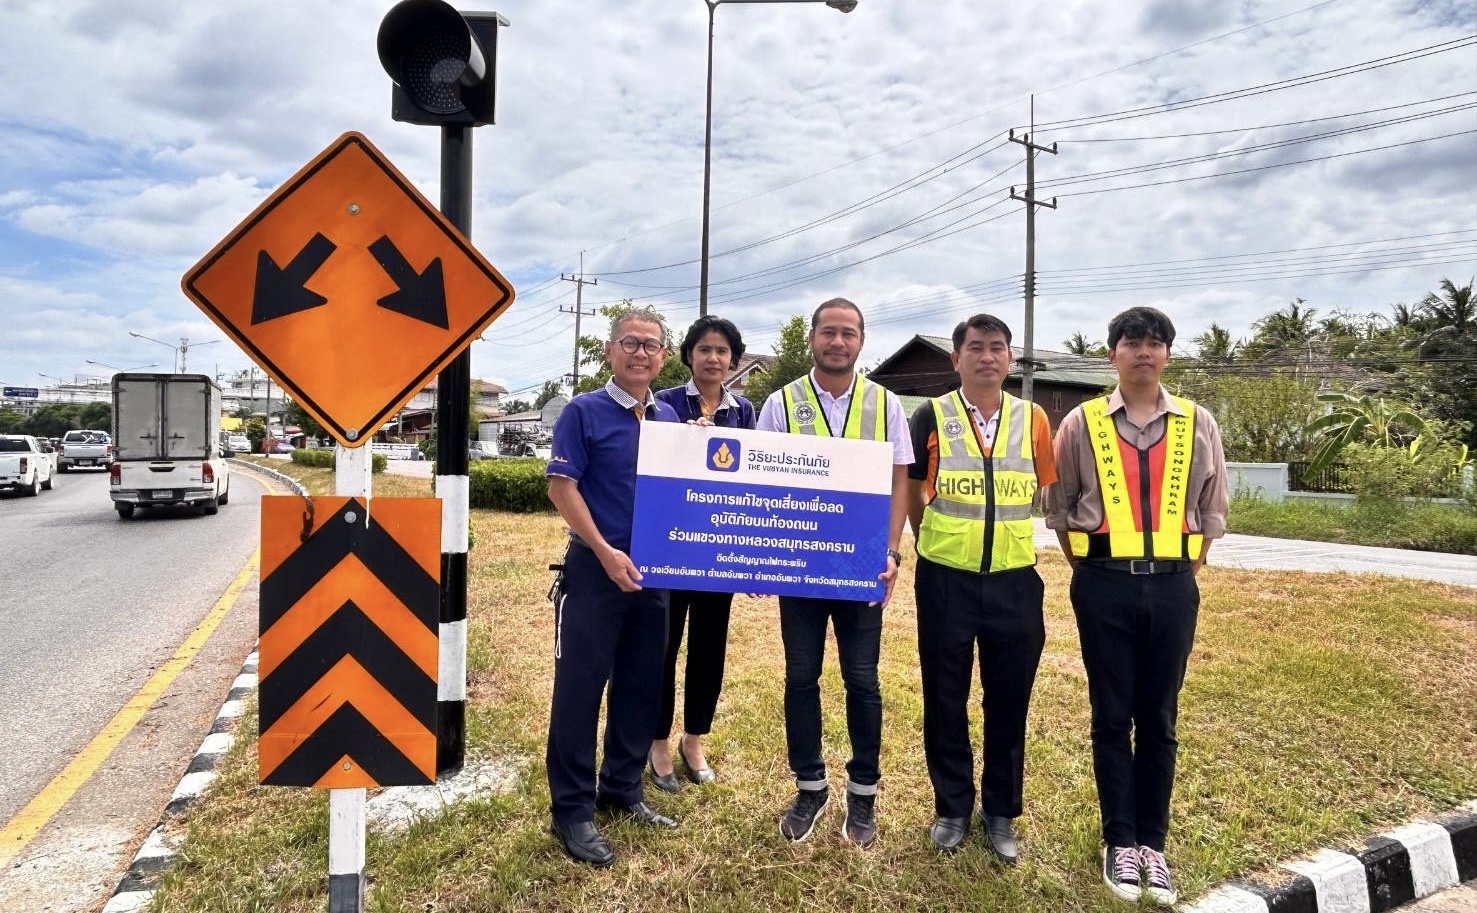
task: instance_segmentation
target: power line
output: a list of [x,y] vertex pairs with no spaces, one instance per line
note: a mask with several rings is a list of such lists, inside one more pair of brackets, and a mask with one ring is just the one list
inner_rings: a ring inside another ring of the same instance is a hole
[[1037,125],[1036,133],[1059,131],[1186,110],[1207,105],[1253,97],[1383,68],[1461,49],[1477,42],[1477,36],[1464,36],[1413,50],[1280,80],[1182,100],[1060,120]]
[[1268,142],[1245,147],[1120,168],[1050,179],[1041,183],[1042,187],[1064,186],[1142,173],[1189,164],[1197,164],[1228,159],[1335,137],[1352,135],[1380,128],[1477,108],[1477,102],[1388,119],[1384,121]]
[[1135,142],[1170,139],[1182,139],[1237,134],[1333,121],[1429,104],[1475,95],[1477,92],[1468,91],[1408,103],[1282,123],[1257,125],[1206,131],[1126,137],[1099,137],[1056,140],[1062,144],[1073,144]]
[[1393,256],[1425,256],[1435,254],[1451,254],[1469,249],[1477,254],[1477,239],[1432,244],[1324,254],[1300,257],[1276,257],[1265,260],[1240,263],[1224,263],[1199,266],[1139,267],[1122,271],[1112,268],[1091,272],[1079,272],[1069,275],[1064,272],[1043,271],[1042,276],[1060,283],[1115,281],[1138,281],[1157,278],[1177,278],[1187,276],[1210,276],[1249,271],[1290,268],[1309,265],[1351,265],[1337,262],[1387,258]]
[[1151,266],[1264,256],[1279,254],[1331,249],[1369,244],[1374,244],[1442,237],[1457,234],[1477,234],[1477,229],[1461,229],[1457,230],[1402,236],[1398,236],[1321,245],[1252,252],[1241,254],[1217,255],[1203,257],[1175,259],[1162,261],[1146,261],[1108,266],[1063,268],[1052,272],[1057,274],[1110,269],[1121,269],[1140,266]]
[[[1451,265],[1471,262],[1471,256],[1453,259],[1412,261],[1404,260],[1383,264],[1369,264],[1347,269],[1296,272],[1242,277],[1208,277],[1201,281],[1213,281],[1219,284],[1287,280],[1380,271],[1393,269]],[[1063,287],[1050,283],[1043,293],[1060,297],[1067,296],[1101,294],[1132,291],[1141,291],[1180,287],[1192,281],[1197,277],[1180,277],[1158,283],[1125,286]]]
[[1393,144],[1305,159],[1221,172],[1212,174],[1090,190],[1076,191],[1057,195],[1061,197],[1068,197],[1099,194],[1220,178],[1243,174],[1318,162],[1415,145],[1470,134],[1477,130],[1465,130]]

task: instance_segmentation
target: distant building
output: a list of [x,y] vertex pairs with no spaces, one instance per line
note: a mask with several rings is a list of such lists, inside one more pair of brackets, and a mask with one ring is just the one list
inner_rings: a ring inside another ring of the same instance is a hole
[[[1054,429],[1077,404],[1098,396],[1116,384],[1117,373],[1105,357],[1076,355],[1037,348],[1034,352],[1033,398],[1046,412]],[[925,399],[942,395],[959,386],[958,377],[952,366],[952,340],[947,337],[916,335],[866,376],[902,397],[909,414]],[[1021,348],[1013,347],[1014,360],[1004,388],[1013,395],[1019,396],[1021,391]]]
[[757,373],[763,373],[773,366],[777,356],[746,352],[740,359],[737,367],[727,375],[724,381],[724,388],[738,395],[745,395],[745,389],[751,376]]

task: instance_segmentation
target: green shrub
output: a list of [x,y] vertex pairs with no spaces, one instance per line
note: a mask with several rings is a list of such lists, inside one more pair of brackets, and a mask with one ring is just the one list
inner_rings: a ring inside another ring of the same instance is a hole
[[1366,499],[1349,506],[1291,499],[1279,503],[1255,499],[1236,498],[1232,502],[1228,517],[1228,531],[1242,534],[1465,554],[1477,554],[1477,512],[1465,505]]
[[506,458],[474,462],[469,467],[469,500],[471,508],[489,509],[520,513],[549,512],[553,507],[547,496],[548,487],[545,475],[545,461],[534,458]]
[[[312,449],[300,448],[292,451],[290,458],[296,464],[307,467],[335,469],[336,465],[336,449]],[[381,454],[372,454],[371,459],[371,473],[381,473],[386,470],[388,463],[388,458]]]

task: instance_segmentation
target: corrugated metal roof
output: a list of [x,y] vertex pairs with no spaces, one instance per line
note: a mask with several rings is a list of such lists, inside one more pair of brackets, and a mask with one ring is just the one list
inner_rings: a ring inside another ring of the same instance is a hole
[[[1033,359],[1045,365],[1034,372],[1034,380],[1076,386],[1105,388],[1115,386],[1117,382],[1117,372],[1106,358],[1101,356],[1081,356],[1059,351],[1037,348],[1033,352]],[[952,338],[919,334],[916,338],[946,354],[953,353]],[[1019,376],[1021,372],[1020,358],[1024,356],[1021,347],[1013,345],[1012,349],[1015,360],[1011,367],[1011,374]]]

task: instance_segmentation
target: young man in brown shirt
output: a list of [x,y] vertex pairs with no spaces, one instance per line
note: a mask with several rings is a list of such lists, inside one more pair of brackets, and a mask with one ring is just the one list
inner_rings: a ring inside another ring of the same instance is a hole
[[1164,856],[1177,749],[1177,700],[1194,637],[1199,601],[1196,579],[1212,540],[1224,534],[1228,499],[1226,470],[1218,425],[1206,409],[1169,394],[1160,383],[1176,331],[1168,317],[1153,308],[1134,307],[1114,317],[1108,327],[1109,360],[1118,371],[1119,385],[1110,395],[1083,403],[1063,420],[1054,443],[1059,482],[1048,491],[1048,520],[1073,568],[1071,594],[1089,686],[1093,756],[1105,847],[1101,875],[1116,896],[1135,902],[1143,892],[1162,905],[1173,905],[1178,895]]

